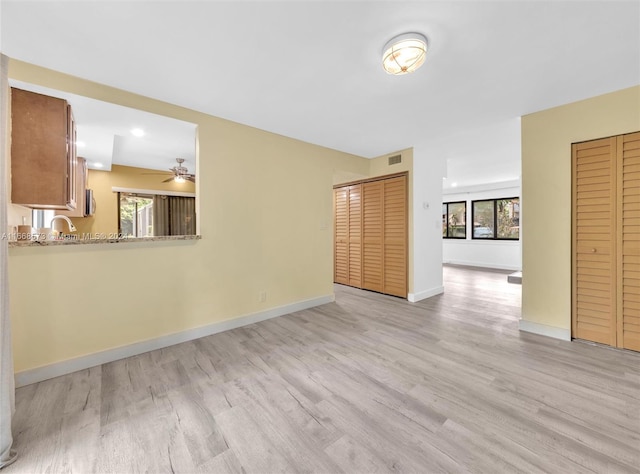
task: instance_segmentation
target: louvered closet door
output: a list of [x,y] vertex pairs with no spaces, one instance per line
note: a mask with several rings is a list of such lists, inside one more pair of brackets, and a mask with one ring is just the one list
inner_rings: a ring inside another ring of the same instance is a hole
[[349,228],[348,247],[349,269],[348,275],[349,285],[357,287],[361,287],[362,281],[362,184],[349,186]]
[[574,203],[573,226],[574,241],[573,262],[573,284],[572,327],[573,337],[616,346],[616,244],[615,240],[616,216],[616,165],[615,160],[616,138],[608,138],[573,145],[573,193]]
[[348,206],[348,198],[349,192],[347,187],[334,189],[334,282],[344,284],[349,284],[349,271],[348,267],[349,263],[348,247],[349,231]]
[[384,181],[384,212],[383,216],[384,230],[384,250],[383,254],[384,284],[383,293],[403,297],[407,296],[407,201],[406,176],[396,177]]
[[383,275],[383,207],[384,185],[384,181],[375,181],[362,184],[363,203],[363,218],[362,237],[363,248],[362,271],[362,288],[379,292],[383,292],[384,288]]
[[618,199],[620,216],[618,230],[618,244],[619,250],[618,273],[618,347],[640,351],[640,133],[634,133],[618,137]]

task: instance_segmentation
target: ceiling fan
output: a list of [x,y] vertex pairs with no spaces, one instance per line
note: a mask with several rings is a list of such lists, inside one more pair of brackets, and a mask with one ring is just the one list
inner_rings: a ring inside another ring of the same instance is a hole
[[[162,181],[164,183],[172,181],[179,182],[189,181],[195,183],[195,174],[188,173],[188,168],[182,165],[186,159],[180,158],[175,158],[178,164],[169,169],[170,172],[172,172],[172,176]],[[166,174],[166,172],[161,173],[142,173],[145,174]]]
[[168,182],[172,180],[179,182],[184,182],[185,180],[190,181],[195,183],[195,174],[188,173],[188,169],[182,165],[186,161],[182,158],[176,158],[178,165],[169,169],[173,172],[174,176],[162,181],[164,182]]

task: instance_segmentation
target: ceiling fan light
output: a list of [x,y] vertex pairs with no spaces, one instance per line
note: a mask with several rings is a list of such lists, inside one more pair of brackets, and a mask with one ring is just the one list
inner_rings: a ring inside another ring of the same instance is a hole
[[419,33],[406,33],[393,38],[384,46],[382,58],[383,67],[388,74],[397,75],[401,75],[413,72],[419,68],[424,62],[427,50],[427,40],[425,36]]
[[179,175],[175,177],[174,180],[177,183],[183,183],[185,182],[185,178],[183,176],[179,176]]

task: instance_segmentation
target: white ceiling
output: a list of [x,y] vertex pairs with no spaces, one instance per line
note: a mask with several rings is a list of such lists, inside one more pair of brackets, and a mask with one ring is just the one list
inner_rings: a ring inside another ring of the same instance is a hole
[[[1,52],[15,58],[295,138],[368,157],[415,146],[417,159],[447,159],[448,180],[464,185],[515,179],[520,173],[518,116],[634,85],[640,84],[640,1],[374,1],[86,1],[1,1]],[[409,31],[423,32],[431,42],[425,66],[413,74],[401,77],[387,76],[380,64],[381,48],[392,36]]]

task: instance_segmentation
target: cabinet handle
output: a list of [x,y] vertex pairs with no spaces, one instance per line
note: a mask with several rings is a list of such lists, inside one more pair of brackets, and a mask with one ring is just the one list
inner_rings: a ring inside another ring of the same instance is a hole
[[591,251],[592,253],[596,253],[597,251],[597,249],[596,248],[592,248]]

